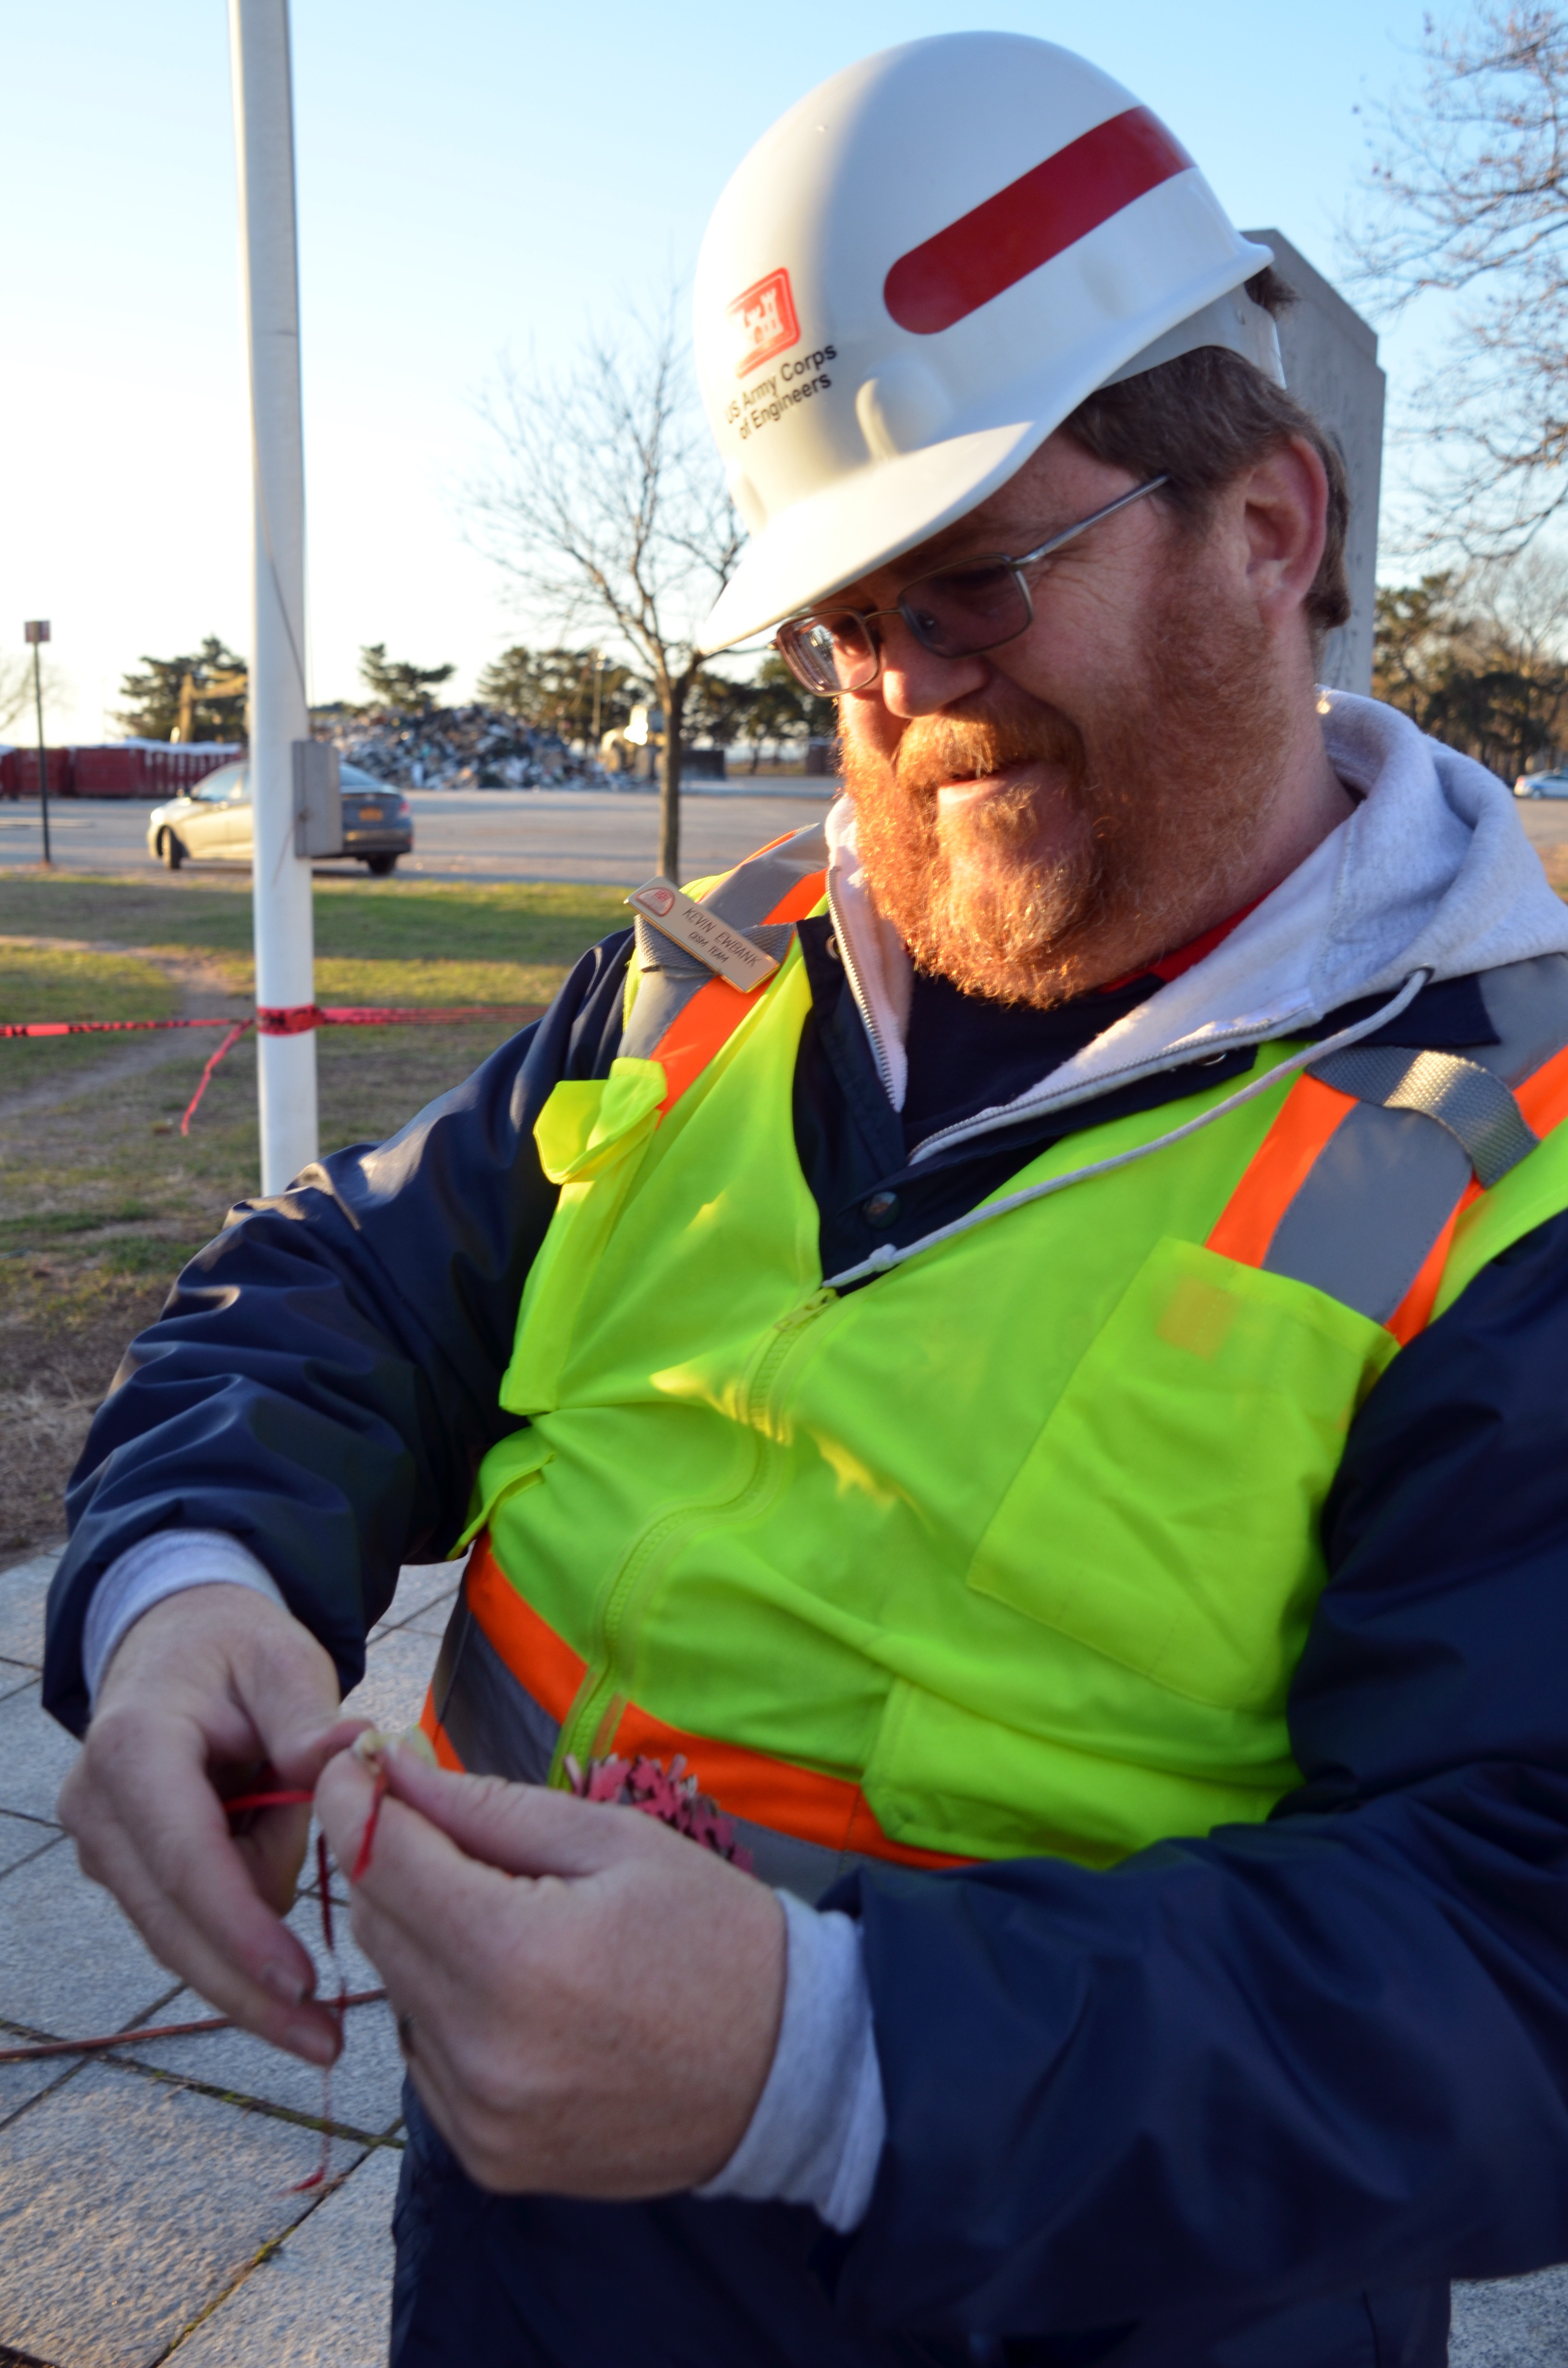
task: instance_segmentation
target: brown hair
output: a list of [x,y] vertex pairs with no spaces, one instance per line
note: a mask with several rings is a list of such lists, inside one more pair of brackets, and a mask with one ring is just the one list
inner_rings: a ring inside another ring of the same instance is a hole
[[[1316,644],[1352,612],[1344,561],[1349,507],[1346,467],[1335,443],[1293,396],[1230,348],[1204,346],[1093,393],[1063,422],[1063,430],[1094,457],[1144,479],[1164,473],[1172,481],[1160,496],[1198,529],[1207,522],[1220,490],[1284,441],[1299,436],[1316,450],[1329,481],[1325,541],[1321,561],[1303,607]],[[1294,292],[1271,267],[1245,282],[1247,295],[1277,316],[1296,301]]]

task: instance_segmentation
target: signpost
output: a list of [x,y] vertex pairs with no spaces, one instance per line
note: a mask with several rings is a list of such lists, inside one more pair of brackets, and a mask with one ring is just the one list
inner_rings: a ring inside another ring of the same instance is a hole
[[41,689],[40,646],[51,640],[51,626],[49,620],[26,620],[24,628],[25,643],[32,647],[39,755],[39,777],[42,843],[42,863],[51,866],[48,786],[48,765]]
[[252,658],[249,681],[249,768],[254,815],[253,895],[262,1190],[277,1194],[318,1155],[318,1129],[311,862],[296,847],[295,747],[310,739],[304,655],[304,504],[289,0],[229,0],[239,177],[242,266],[251,402],[254,508]]

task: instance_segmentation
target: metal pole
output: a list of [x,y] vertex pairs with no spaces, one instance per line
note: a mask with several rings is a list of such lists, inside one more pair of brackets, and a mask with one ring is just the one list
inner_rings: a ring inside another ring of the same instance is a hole
[[48,765],[41,689],[40,647],[43,641],[49,637],[50,629],[47,622],[33,622],[26,627],[28,638],[32,643],[35,682],[35,704],[39,753],[39,774],[42,841],[42,862],[51,866],[48,786]]
[[229,0],[239,178],[242,268],[251,399],[254,519],[252,654],[249,678],[249,770],[254,818],[253,906],[257,1009],[295,1015],[283,1031],[256,1033],[262,1192],[277,1194],[318,1155],[311,866],[294,853],[293,744],[310,737],[304,657],[304,503],[292,111],[288,0]]

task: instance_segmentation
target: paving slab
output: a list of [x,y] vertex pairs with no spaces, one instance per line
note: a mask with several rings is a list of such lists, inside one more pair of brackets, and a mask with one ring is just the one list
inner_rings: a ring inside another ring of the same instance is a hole
[[0,1700],[11,1693],[38,1684],[39,1671],[34,1666],[0,1657]]
[[80,1748],[75,1740],[42,1710],[36,1679],[26,1691],[11,1693],[0,1702],[0,1810],[52,1820],[60,1787]]
[[0,1658],[41,1668],[43,1656],[44,1607],[49,1585],[61,1554],[55,1550],[0,1571]]
[[1449,2368],[1568,2368],[1568,2267],[1556,2267],[1512,2280],[1455,2284]]
[[57,1844],[62,1839],[61,1828],[51,1822],[0,1812],[0,1876],[27,1860]]
[[[438,1649],[438,1638],[407,1627],[393,1629],[369,1645],[365,1678],[342,1703],[346,1714],[370,1718],[378,1726],[397,1732],[417,1722],[425,1700]],[[6,1705],[0,1703],[0,1718],[4,1717]]]
[[[0,2342],[71,2368],[150,2368],[204,2310],[219,2301],[264,2246],[277,2239],[309,2210],[311,2198],[289,2191],[314,2169],[319,2145],[313,2133],[260,2112],[250,2112],[135,2072],[105,2065],[89,2067],[0,2129]],[[336,2167],[347,2170],[358,2157],[358,2149],[341,2147]]]
[[446,1631],[459,1599],[457,1590],[453,1589],[451,1593],[436,1600],[415,1615],[404,1624],[401,1633],[423,1634],[429,1637],[437,1646]]
[[[134,2049],[134,2060],[208,2085],[372,2134],[390,2132],[400,2120],[403,2071],[392,2015],[383,2003],[351,2009],[345,2017],[345,2048],[332,2072],[329,2096],[325,2096],[321,2070],[243,2032],[227,2032],[147,2044]],[[298,1901],[289,1919],[317,1964],[321,1995],[335,1995],[336,1987],[322,1940],[319,1902],[312,1896]],[[351,1941],[347,1907],[334,1914],[345,1986],[352,1993],[381,1987],[381,1975]],[[187,1989],[157,2014],[158,2022],[190,2020],[213,2011],[195,1992]]]
[[179,2368],[385,2368],[394,2256],[390,2229],[402,2154],[380,2148],[367,2157],[335,2193],[292,2230],[280,2246],[255,2268],[218,2309],[177,2346],[171,2357]]
[[15,1867],[0,1880],[0,2019],[62,2038],[107,2033],[152,2018],[153,2009],[175,1986],[175,1979],[150,1953],[108,1894],[81,1875],[73,1850],[62,1845]]
[[404,1565],[401,1571],[393,1600],[382,1620],[369,1632],[373,1640],[428,1611],[432,1606],[449,1605],[467,1562],[467,1554],[453,1560],[435,1564]]
[[[9,2120],[51,2089],[69,2078],[81,2068],[81,2059],[49,2059],[30,2064],[0,2065],[0,2131]],[[0,2030],[0,2045],[17,2044],[15,2036]]]

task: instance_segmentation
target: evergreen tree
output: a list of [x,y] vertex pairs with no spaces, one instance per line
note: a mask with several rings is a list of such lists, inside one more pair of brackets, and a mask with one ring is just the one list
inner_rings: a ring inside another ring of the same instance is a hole
[[121,679],[120,693],[124,703],[115,717],[131,737],[169,741],[178,725],[181,691],[186,676],[190,676],[197,689],[190,738],[197,741],[240,742],[245,738],[245,698],[243,692],[223,697],[202,698],[201,685],[211,678],[245,673],[246,660],[227,648],[219,636],[209,634],[197,652],[161,660],[143,654],[140,661],[142,671],[127,673]]
[[405,661],[388,660],[385,643],[361,647],[359,675],[374,703],[400,713],[426,713],[436,705],[434,693],[457,672],[454,664],[422,668]]

